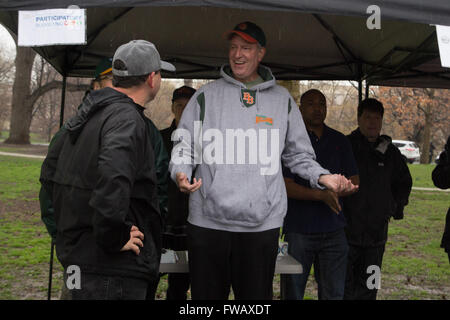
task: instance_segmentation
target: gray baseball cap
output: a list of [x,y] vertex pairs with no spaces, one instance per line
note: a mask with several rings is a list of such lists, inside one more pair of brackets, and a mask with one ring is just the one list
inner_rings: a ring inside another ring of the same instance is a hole
[[[113,74],[117,76],[137,76],[149,74],[158,70],[175,71],[175,66],[160,59],[160,55],[154,44],[145,40],[133,40],[120,46],[116,51],[113,58],[112,69]],[[117,60],[123,61],[124,69],[117,69],[114,67]]]

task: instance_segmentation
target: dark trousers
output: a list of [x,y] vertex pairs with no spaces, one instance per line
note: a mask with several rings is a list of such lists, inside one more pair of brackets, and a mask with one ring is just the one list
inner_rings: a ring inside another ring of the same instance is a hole
[[231,285],[236,299],[241,300],[257,299],[262,300],[270,300],[273,296],[273,282],[278,246],[279,228],[261,232],[230,232],[203,228],[189,224],[187,229],[188,241],[189,266],[191,278],[191,291],[193,300],[205,300],[209,299],[224,300],[228,299]]
[[292,233],[286,234],[285,239],[288,243],[288,253],[303,265],[303,274],[291,274],[281,275],[281,291],[282,299],[289,300],[303,300],[305,289],[312,265],[314,265],[314,275],[318,285],[318,296],[319,300],[342,300],[344,295],[345,279],[347,260],[348,246],[344,229],[341,229],[337,231],[324,233],[308,234]]
[[86,273],[81,273],[81,289],[70,289],[72,300],[145,300],[147,292],[148,281],[142,279],[127,277],[110,276]]
[[166,300],[187,300],[187,292],[189,288],[190,284],[190,277],[189,273],[170,273],[168,276],[168,287],[166,295]]
[[145,300],[155,300],[156,298],[156,294],[159,284],[159,282],[161,273],[156,281],[152,281],[148,283],[147,292]]
[[[166,300],[187,300],[187,292],[189,288],[190,284],[190,277],[189,273],[169,273],[168,278],[168,288],[166,294]],[[159,280],[153,282],[149,282],[147,293],[146,300],[155,300],[160,278],[157,279]],[[160,274],[161,277],[164,274]]]
[[372,273],[368,271],[368,267],[373,265],[378,266],[381,271],[382,262],[385,246],[373,247],[359,247],[350,245],[349,249],[347,270],[344,299],[347,300],[376,300],[377,292],[377,288],[369,288],[367,282]]

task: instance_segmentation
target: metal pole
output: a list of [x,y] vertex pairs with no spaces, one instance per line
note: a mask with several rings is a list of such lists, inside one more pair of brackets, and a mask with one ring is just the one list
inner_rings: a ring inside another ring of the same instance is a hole
[[47,300],[51,300],[51,295],[52,279],[52,275],[54,251],[54,243],[52,238],[51,245],[50,261],[49,266],[49,274],[48,289]]
[[362,101],[362,81],[360,78],[358,81],[358,106]]
[[362,67],[361,63],[358,63],[357,68],[358,86],[358,105],[361,104],[362,100]]
[[65,101],[66,82],[66,76],[63,76],[62,90],[61,101],[60,119],[60,129],[63,125],[64,121],[64,117]]
[[[50,257],[49,268],[49,276],[48,287],[47,300],[51,300],[52,275],[53,269],[54,252],[54,248],[55,244],[52,238],[51,245]],[[62,91],[61,96],[61,100],[60,121],[60,128],[63,126],[64,120],[65,96],[66,86],[66,76],[63,76]]]
[[365,92],[365,97],[366,99],[369,98],[369,92],[370,86],[368,82],[367,81],[366,79]]

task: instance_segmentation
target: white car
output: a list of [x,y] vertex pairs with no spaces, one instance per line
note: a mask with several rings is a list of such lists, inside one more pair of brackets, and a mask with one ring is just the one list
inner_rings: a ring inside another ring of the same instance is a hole
[[419,148],[416,144],[416,143],[412,141],[400,140],[393,140],[392,143],[399,149],[401,153],[405,158],[406,161],[410,163],[414,163],[415,162],[419,163],[420,161],[420,152]]

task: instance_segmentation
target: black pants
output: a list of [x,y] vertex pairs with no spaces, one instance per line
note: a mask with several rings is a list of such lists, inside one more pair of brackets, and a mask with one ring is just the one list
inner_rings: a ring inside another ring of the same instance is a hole
[[230,285],[233,289],[235,299],[240,300],[256,299],[261,300],[270,300],[273,296],[273,282],[278,246],[279,228],[261,232],[230,232],[203,228],[189,224],[187,229],[188,239],[189,266],[191,278],[191,291],[193,300],[204,300],[208,299],[227,300],[230,292]]
[[[189,290],[190,282],[190,277],[189,273],[168,273],[168,288],[166,294],[166,300],[187,300],[187,291]],[[146,300],[156,300],[156,294],[158,287],[159,283],[159,279],[155,282],[150,282],[148,288],[147,293]],[[164,274],[160,274],[160,278],[161,276]]]
[[70,291],[72,300],[145,300],[147,292],[148,281],[135,278],[127,277],[111,276],[85,273],[81,273],[81,284],[80,289],[71,289]]
[[168,287],[166,295],[166,300],[187,300],[187,292],[189,288],[190,284],[190,277],[189,273],[170,273],[168,276]]
[[344,297],[345,300],[376,300],[377,292],[377,288],[369,288],[367,284],[368,279],[374,274],[368,271],[368,267],[373,265],[378,266],[381,271],[382,262],[385,246],[373,247],[368,248],[364,247],[358,247],[350,245],[349,248],[347,270]]

